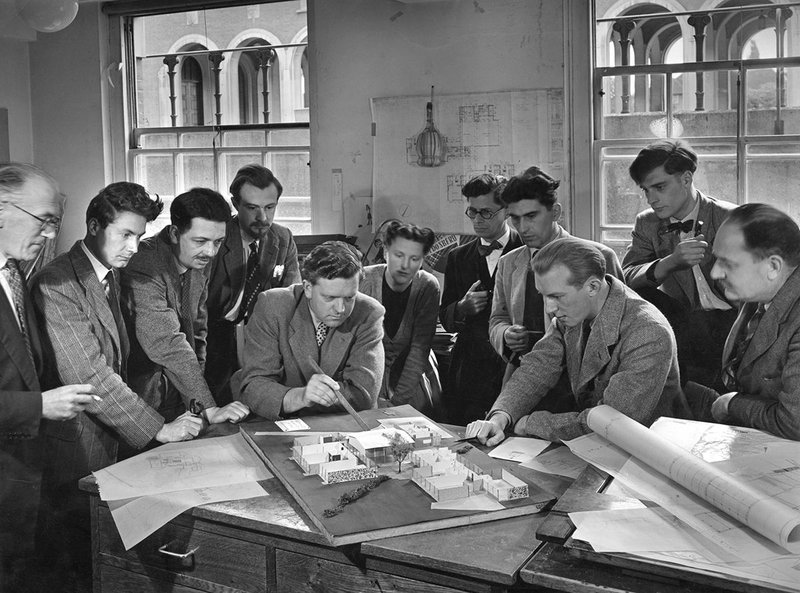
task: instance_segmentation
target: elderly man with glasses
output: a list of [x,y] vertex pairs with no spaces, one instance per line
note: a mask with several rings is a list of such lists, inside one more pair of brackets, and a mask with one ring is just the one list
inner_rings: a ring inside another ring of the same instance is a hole
[[471,221],[477,238],[450,251],[447,258],[442,299],[439,314],[445,330],[458,333],[445,386],[444,395],[448,421],[463,424],[487,412],[500,391],[504,365],[502,359],[495,353],[488,339],[488,324],[496,268],[501,255],[522,245],[518,234],[506,224],[506,211],[498,196],[506,179],[500,176],[482,174],[470,180],[461,190],[469,205],[465,213]]

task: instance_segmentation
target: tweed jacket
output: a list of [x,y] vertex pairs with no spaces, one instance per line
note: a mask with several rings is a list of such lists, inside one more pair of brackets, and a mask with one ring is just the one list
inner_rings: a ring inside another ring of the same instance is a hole
[[[501,257],[499,262],[495,282],[495,289],[492,301],[489,329],[490,341],[497,352],[507,361],[512,351],[506,346],[503,336],[506,329],[515,324],[522,325],[525,306],[527,275],[531,265],[531,253],[529,248],[524,245]],[[622,270],[616,253],[605,245],[592,241],[584,240],[600,250],[605,259],[607,273],[624,281]],[[559,230],[554,239],[571,238],[570,234],[559,225]],[[550,324],[548,319],[545,327]]]
[[44,336],[44,347],[54,364],[59,384],[91,384],[103,401],[92,405],[72,419],[58,422],[43,420],[43,430],[48,442],[48,478],[59,484],[77,480],[91,472],[115,463],[120,439],[133,449],[141,449],[151,441],[162,427],[164,420],[150,405],[129,388],[118,372],[120,359],[128,358],[127,340],[122,344],[105,291],[79,241],[68,252],[57,257],[41,270],[32,280],[31,290]]
[[188,270],[192,306],[194,347],[181,328],[180,321],[181,280],[176,260],[170,248],[167,226],[156,236],[141,241],[138,250],[122,273],[122,307],[126,320],[131,343],[131,353],[128,365],[128,382],[131,388],[157,410],[175,405],[171,397],[176,390],[187,409],[191,399],[196,399],[206,407],[212,407],[216,405],[203,375],[207,326],[206,302],[209,268]]
[[[728,403],[729,424],[757,428],[785,438],[800,440],[800,268],[797,268],[778,292],[761,319],[739,365],[736,377],[739,391]],[[724,365],[729,361],[736,338],[757,306],[757,303],[745,303],[729,334],[723,355]]]
[[[315,372],[308,359],[313,358],[325,373],[340,383],[342,395],[358,410],[375,408],[382,381],[384,362],[382,319],[385,311],[379,302],[365,295],[357,293],[353,311],[341,326],[330,330],[320,349],[317,344],[309,306],[301,284],[263,292],[259,295],[254,311],[245,329],[245,349],[242,368],[233,375],[231,382],[235,398],[245,403],[257,415],[270,419],[280,418],[284,396],[291,388],[304,387]],[[301,414],[320,413],[327,410],[319,406],[312,406],[297,412]]]
[[27,353],[24,339],[16,320],[16,313],[4,292],[0,296],[0,550],[29,551],[33,548],[41,488],[42,468],[42,442],[39,436],[42,407],[40,379],[43,373],[43,359],[33,304],[26,295],[26,321],[34,358],[33,364]]
[[[622,265],[626,283],[635,290],[646,288],[658,288],[690,310],[700,309],[700,303],[693,274],[691,269],[678,270],[669,275],[659,286],[648,279],[646,274],[651,265],[663,258],[672,254],[680,240],[679,233],[662,233],[669,221],[659,219],[651,207],[637,215],[632,234],[632,240],[623,259]],[[709,246],[700,267],[706,282],[718,298],[726,301],[723,292],[710,275],[714,260],[711,250],[717,231],[730,212],[737,205],[710,197],[698,191],[699,208],[697,220],[703,222],[702,233]]]
[[[384,331],[383,344],[385,355],[385,367],[383,384],[379,397],[390,401],[394,405],[410,404],[417,409],[429,408],[432,404],[432,396],[424,377],[429,368],[429,359],[432,341],[436,331],[439,299],[439,287],[437,279],[430,273],[420,269],[412,281],[408,303],[400,324],[395,335],[391,339]],[[365,277],[360,286],[360,291],[382,302],[383,279],[387,268],[387,264],[376,264],[365,268]]]
[[[511,377],[491,410],[502,411],[510,416],[517,433],[557,441],[568,440],[589,432],[585,417],[591,407],[604,403],[648,426],[661,415],[687,416],[687,406],[680,386],[675,339],[668,322],[658,310],[614,277],[606,275],[610,288],[606,301],[592,324],[583,355],[581,354],[582,326],[566,327],[559,321],[551,324],[545,335],[521,361],[521,365]],[[556,383],[566,369],[574,399],[574,411],[555,414],[547,411],[531,411]]]
[[[225,315],[235,304],[239,295],[244,288],[245,278],[245,265],[246,257],[237,215],[227,225],[225,239],[211,265],[207,304],[209,321],[222,320]],[[290,230],[278,224],[273,223],[264,239],[260,241],[259,256],[259,268],[264,284],[264,290],[276,287],[289,286],[300,281],[296,244]],[[283,266],[283,271],[278,277],[274,276],[275,266]]]

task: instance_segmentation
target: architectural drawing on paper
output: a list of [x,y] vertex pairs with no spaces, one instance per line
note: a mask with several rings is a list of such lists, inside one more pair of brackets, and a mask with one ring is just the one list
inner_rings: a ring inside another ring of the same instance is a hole
[[202,470],[202,462],[200,458],[194,455],[185,455],[180,452],[171,452],[173,453],[159,454],[146,457],[151,469],[177,469],[189,472],[196,472]]

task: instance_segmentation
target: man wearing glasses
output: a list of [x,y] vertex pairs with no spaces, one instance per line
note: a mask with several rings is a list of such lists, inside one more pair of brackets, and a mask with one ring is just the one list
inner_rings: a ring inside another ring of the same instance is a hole
[[506,211],[498,196],[506,178],[486,173],[473,178],[461,190],[469,205],[465,213],[472,222],[477,239],[449,251],[446,265],[443,294],[440,309],[440,320],[445,330],[458,333],[453,352],[444,396],[450,422],[463,424],[487,412],[500,391],[504,364],[489,342],[488,327],[495,273],[500,256],[522,245],[518,234],[506,224]]
[[33,307],[19,263],[36,260],[48,238],[54,238],[60,225],[63,203],[56,182],[46,173],[30,164],[0,163],[0,510],[0,591],[35,590],[32,579],[40,570],[33,552],[41,485],[42,440],[38,438],[41,420],[63,421],[73,418],[93,401],[93,387],[85,384],[68,385],[44,391],[39,379],[43,377],[44,361]]
[[[546,314],[542,296],[536,289],[531,262],[537,251],[553,240],[571,236],[558,224],[562,214],[556,191],[561,183],[533,165],[520,175],[511,178],[503,189],[499,199],[506,205],[509,220],[520,236],[524,245],[499,260],[496,288],[492,303],[489,325],[490,340],[494,348],[508,363],[503,380],[504,384],[520,363],[520,358],[531,350],[534,344],[543,336],[550,324],[550,317]],[[602,244],[591,242],[602,254],[605,260],[607,273],[622,280],[623,276],[619,261],[614,251]]]

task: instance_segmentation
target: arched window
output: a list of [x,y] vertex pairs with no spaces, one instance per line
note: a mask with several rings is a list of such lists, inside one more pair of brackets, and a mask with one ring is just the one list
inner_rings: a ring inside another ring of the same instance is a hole
[[303,52],[301,60],[301,84],[303,104],[304,109],[309,107],[309,95],[308,82],[309,78],[308,61],[308,57],[307,48]]
[[187,56],[183,58],[181,66],[181,101],[183,125],[187,126],[204,125],[203,99],[203,77],[201,68],[197,60],[191,56]]

